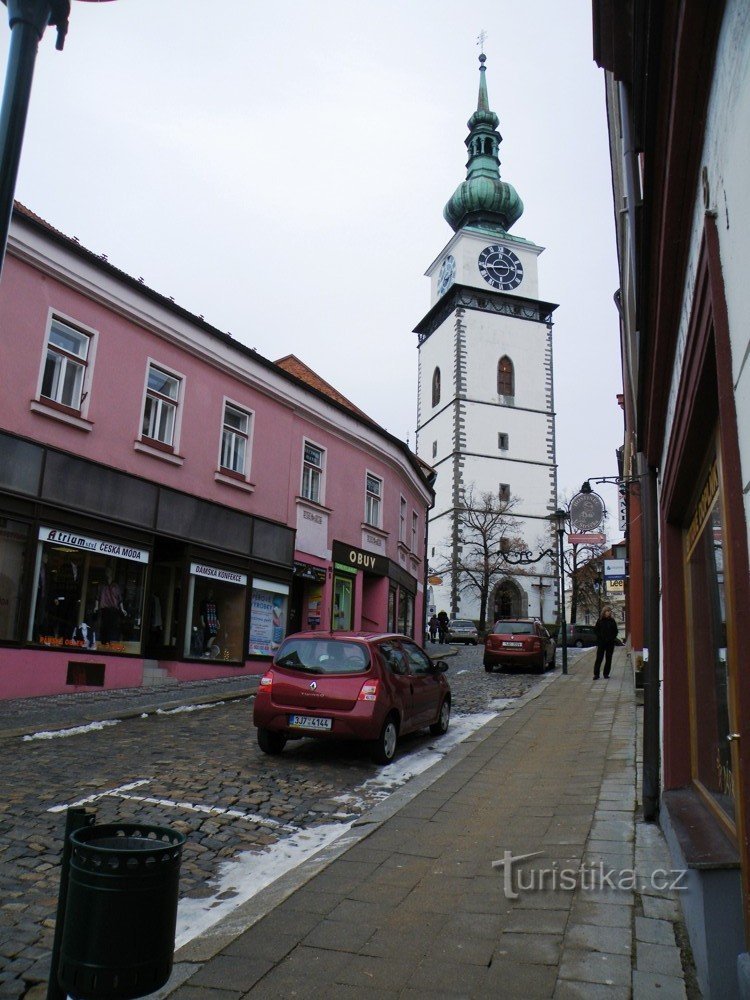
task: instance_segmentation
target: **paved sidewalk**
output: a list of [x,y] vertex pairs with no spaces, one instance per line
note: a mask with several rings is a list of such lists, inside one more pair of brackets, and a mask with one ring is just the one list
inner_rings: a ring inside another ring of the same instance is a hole
[[[638,820],[635,693],[624,648],[617,650],[612,678],[591,681],[593,651],[571,664],[571,673],[544,685],[512,714],[500,714],[400,797],[395,795],[351,830],[338,849],[302,865],[293,876],[270,887],[226,921],[179,950],[172,980],[160,995],[179,1000],[297,997],[476,997],[639,1000],[698,997],[688,958],[675,943],[683,938],[678,894],[661,887],[669,880],[652,874],[671,867],[659,829]],[[533,857],[498,867],[508,853]]]

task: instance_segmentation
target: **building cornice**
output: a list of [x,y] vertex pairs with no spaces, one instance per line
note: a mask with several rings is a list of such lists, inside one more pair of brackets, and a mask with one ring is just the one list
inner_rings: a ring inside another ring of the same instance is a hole
[[455,283],[432,307],[414,329],[420,346],[458,309],[466,309],[540,323],[550,327],[553,321],[552,316],[557,304],[494,291],[474,288]]

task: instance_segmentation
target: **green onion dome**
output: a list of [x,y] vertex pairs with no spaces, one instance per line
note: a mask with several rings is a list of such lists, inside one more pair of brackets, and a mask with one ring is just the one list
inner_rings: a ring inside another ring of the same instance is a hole
[[444,216],[455,232],[466,225],[474,224],[502,233],[507,232],[523,213],[523,204],[514,187],[500,179],[498,150],[502,138],[498,131],[499,119],[489,107],[486,82],[486,56],[482,53],[479,58],[480,64],[480,82],[477,109],[468,121],[469,134],[465,142],[469,152],[466,180],[460,184],[444,208]]

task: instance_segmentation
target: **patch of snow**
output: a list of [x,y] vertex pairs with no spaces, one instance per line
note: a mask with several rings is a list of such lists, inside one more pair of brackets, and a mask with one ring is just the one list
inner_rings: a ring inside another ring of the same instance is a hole
[[155,714],[162,715],[169,715],[196,711],[213,708],[225,704],[223,701],[210,703],[180,706],[172,709],[157,709]]
[[103,720],[72,728],[54,731],[42,731],[32,734],[22,736],[22,741],[29,741],[41,739],[49,739],[69,737],[103,729],[112,726],[119,724],[120,720]]

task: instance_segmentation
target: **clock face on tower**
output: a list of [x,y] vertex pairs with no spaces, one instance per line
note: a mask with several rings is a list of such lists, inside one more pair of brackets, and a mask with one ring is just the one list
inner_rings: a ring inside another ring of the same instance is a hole
[[523,279],[523,265],[517,256],[509,249],[498,244],[494,244],[484,248],[479,255],[478,264],[480,272],[485,281],[497,290],[509,291],[518,287]]
[[438,295],[442,296],[454,280],[456,269],[456,263],[453,255],[447,255],[442,262],[438,278],[437,289]]

